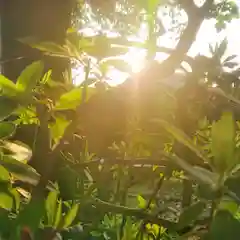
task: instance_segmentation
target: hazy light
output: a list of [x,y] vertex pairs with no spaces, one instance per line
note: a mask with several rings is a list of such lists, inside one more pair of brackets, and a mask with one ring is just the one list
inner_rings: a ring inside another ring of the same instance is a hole
[[[190,56],[194,56],[200,53],[208,56],[210,54],[209,49],[209,44],[214,44],[221,41],[226,35],[229,43],[226,54],[228,55],[235,54],[240,56],[240,49],[239,45],[240,39],[240,34],[238,34],[236,30],[240,25],[240,19],[234,19],[231,23],[227,24],[226,30],[222,31],[221,33],[217,33],[215,26],[215,19],[205,20],[202,25],[196,37],[196,41],[192,45],[188,53]],[[130,64],[133,73],[138,73],[144,66],[144,59],[146,55],[146,51],[142,49],[131,47],[128,53],[124,56],[124,60]],[[159,46],[174,48],[176,44],[176,39],[174,39],[173,35],[167,31],[167,33],[159,37],[157,41]],[[129,75],[128,73],[122,73],[114,69],[109,71],[109,78],[113,79],[109,82],[112,86],[120,83],[124,81]],[[146,24],[142,24],[137,36],[133,36],[129,37],[129,41],[141,42],[143,43],[147,37],[147,28]],[[73,74],[76,78],[75,83],[78,84],[84,80],[84,73],[80,73],[84,70],[82,69],[76,69],[78,70],[73,70]],[[92,23],[93,28],[87,28],[83,30],[84,34],[92,36],[96,34],[96,30],[100,30],[97,24]],[[170,26],[171,24],[169,16],[160,16],[163,21],[163,25]],[[160,61],[164,60],[168,55],[163,53],[156,53],[156,59]],[[186,22],[186,15],[181,13],[179,18],[181,22]],[[118,35],[118,33],[114,33],[108,30],[108,37],[114,37]],[[160,11],[158,15],[162,15]]]

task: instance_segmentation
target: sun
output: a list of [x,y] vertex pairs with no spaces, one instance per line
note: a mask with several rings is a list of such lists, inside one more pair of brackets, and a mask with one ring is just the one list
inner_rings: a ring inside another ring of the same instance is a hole
[[139,72],[143,69],[144,65],[144,60],[146,55],[146,51],[144,49],[134,48],[132,48],[134,47],[130,48],[128,53],[125,56],[125,61],[130,65],[132,72],[133,73],[137,73]]

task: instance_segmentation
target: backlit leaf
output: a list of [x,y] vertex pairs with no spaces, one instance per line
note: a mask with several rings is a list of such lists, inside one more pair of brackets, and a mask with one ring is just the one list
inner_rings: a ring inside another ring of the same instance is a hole
[[73,222],[77,215],[79,207],[79,204],[74,204],[66,215],[63,220],[63,228],[68,228]]
[[47,222],[49,226],[53,226],[54,224],[55,217],[56,215],[57,205],[57,201],[58,195],[57,191],[51,191],[48,195],[48,196],[45,203],[46,213],[48,221],[49,222]]
[[54,226],[55,228],[59,228],[58,227],[61,221],[62,213],[62,201],[60,198],[60,201],[59,201],[55,217]]
[[59,100],[56,104],[55,109],[58,110],[74,109],[79,105],[80,105],[82,98],[82,88],[75,88],[70,91],[62,95],[61,96]]
[[234,154],[235,148],[235,129],[234,124],[233,117],[231,113],[224,113],[219,121],[213,123],[212,128],[212,140],[211,147],[214,158],[213,161],[214,167],[221,173],[231,169],[231,168],[235,166],[236,162],[236,159]]
[[43,75],[44,65],[42,61],[38,61],[34,62],[25,68],[20,75],[17,80],[16,85],[17,89],[18,89],[24,92],[28,92],[32,90],[40,80]]
[[144,209],[145,208],[147,203],[145,199],[140,195],[138,195],[137,198],[139,204],[138,205],[139,207]]
[[8,96],[16,96],[18,94],[18,90],[16,86],[13,82],[13,81],[10,80],[5,77],[6,76],[0,75],[0,89],[3,95]]

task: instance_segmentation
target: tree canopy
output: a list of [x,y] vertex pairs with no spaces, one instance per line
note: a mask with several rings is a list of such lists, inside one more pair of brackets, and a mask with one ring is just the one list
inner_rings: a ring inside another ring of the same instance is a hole
[[[218,1],[168,0],[137,1],[133,0],[115,0],[63,1],[59,0],[37,1],[27,0],[23,2],[6,0],[1,2],[2,44],[2,61],[3,73],[0,78],[0,238],[13,240],[38,239],[150,240],[196,239],[207,240],[239,240],[239,207],[240,203],[239,180],[239,139],[240,133],[239,66],[235,54],[226,57],[227,39],[209,46],[209,56],[188,54],[202,24],[207,19],[215,19],[216,30],[222,31],[231,20],[238,17],[238,8],[236,2],[225,0]],[[144,67],[135,74],[124,57],[132,46],[146,51]],[[117,78],[121,71],[127,74],[127,79],[120,84],[110,85],[109,74],[110,70],[119,70],[112,78]],[[175,44],[172,48],[164,46],[159,39],[164,36],[173,36]],[[75,85],[71,69],[79,70],[82,81]],[[139,41],[138,34],[142,27],[145,37]],[[165,54],[163,60],[156,57],[160,52]],[[88,34],[87,29],[91,29],[93,34]]]

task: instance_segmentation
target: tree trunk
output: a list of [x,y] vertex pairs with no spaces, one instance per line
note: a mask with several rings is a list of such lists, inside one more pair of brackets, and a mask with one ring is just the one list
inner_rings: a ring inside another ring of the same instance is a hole
[[47,70],[51,68],[53,71],[53,78],[59,81],[63,80],[62,74],[69,66],[69,61],[54,57],[47,57],[37,50],[20,43],[17,39],[27,37],[33,37],[42,41],[51,41],[60,44],[64,43],[66,30],[71,24],[71,14],[75,1],[73,0],[5,0],[1,0],[1,4],[0,9],[1,13],[1,28],[2,50],[2,66],[3,74],[11,80],[15,81],[23,69],[32,62],[38,60],[43,59]]

